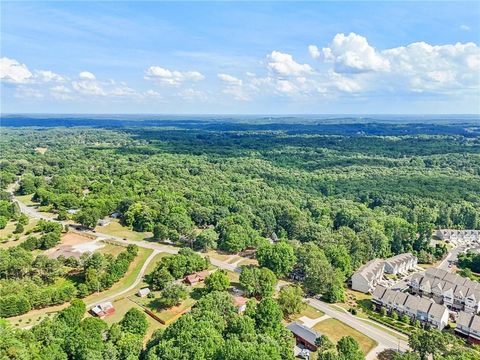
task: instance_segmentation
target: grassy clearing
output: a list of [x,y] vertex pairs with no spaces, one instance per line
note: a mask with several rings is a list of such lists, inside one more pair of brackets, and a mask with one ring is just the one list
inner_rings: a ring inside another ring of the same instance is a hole
[[122,238],[126,238],[130,240],[139,241],[143,240],[152,236],[152,233],[146,232],[137,232],[130,229],[120,224],[118,219],[112,219],[109,225],[103,226],[97,226],[95,230],[100,233],[106,234]]
[[364,354],[366,355],[374,348],[378,345],[377,342],[356,330],[345,324],[335,319],[330,318],[320,322],[314,326],[314,330],[315,330],[327,336],[335,343],[339,341],[342,337],[347,336],[351,336],[356,339],[360,346]]
[[97,251],[103,254],[109,254],[115,256],[115,257],[120,253],[124,251],[125,251],[126,247],[109,243],[102,243],[105,245]]
[[180,314],[189,309],[194,305],[196,301],[193,298],[189,297],[178,306],[172,307],[172,308],[156,312],[155,309],[149,309],[151,310],[163,321],[168,324],[171,321]]
[[309,305],[307,305],[305,309],[300,313],[294,316],[294,319],[297,319],[303,316],[305,316],[314,319],[321,317],[326,314],[323,313],[325,312],[319,311],[321,310],[316,309]]
[[20,315],[15,317],[5,319],[13,326],[17,328],[21,328],[30,327],[39,324],[43,320],[49,317],[53,317],[55,314],[69,305],[69,303],[58,305],[45,308],[33,310],[25,314]]
[[220,253],[216,251],[209,251],[205,254],[208,255],[210,257],[220,261],[227,262],[233,257],[235,256],[235,255]]
[[143,248],[139,248],[137,257],[134,259],[126,273],[125,276],[116,283],[109,289],[103,292],[93,294],[83,299],[85,303],[93,303],[105,297],[110,296],[127,288],[132,285],[136,278],[140,272],[142,266],[146,260],[153,250]]
[[33,206],[38,204],[32,201],[33,194],[29,194],[31,195],[26,195],[16,196],[17,199],[21,202],[28,206]]
[[246,259],[245,259],[240,262],[239,262],[237,266],[250,266],[248,265],[258,266],[258,261],[256,259],[252,259],[248,258]]

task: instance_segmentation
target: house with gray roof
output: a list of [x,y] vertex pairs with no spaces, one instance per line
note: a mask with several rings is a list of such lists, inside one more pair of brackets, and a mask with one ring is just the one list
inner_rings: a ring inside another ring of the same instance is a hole
[[462,311],[459,314],[456,322],[456,326],[455,331],[459,334],[464,336],[468,338],[469,342],[473,343],[478,344],[480,343],[480,316]]
[[372,293],[377,285],[382,280],[384,273],[384,260],[379,259],[375,259],[370,261],[361,267],[353,274],[351,279],[352,285],[352,289],[358,291],[365,293]]
[[291,331],[295,338],[298,345],[311,351],[317,351],[316,339],[322,335],[312,329],[311,329],[304,325],[297,322],[293,322],[288,324],[286,328]]
[[392,257],[385,260],[385,272],[389,274],[395,274],[393,275],[401,274],[405,274],[414,269],[418,262],[417,258],[410,253],[404,253]]
[[440,330],[444,328],[448,323],[449,313],[447,307],[436,303],[430,299],[412,295],[398,291],[391,290],[382,286],[378,286],[373,293],[372,302],[377,305],[386,307],[390,311],[396,311],[401,314],[405,314],[414,320],[418,320]]
[[477,314],[480,310],[480,283],[471,280],[456,274],[453,274],[441,269],[429,268],[422,274],[416,274],[412,276],[409,282],[409,286],[410,290],[413,294],[417,294],[431,298],[437,303],[445,305],[449,308],[456,310],[460,310]]
[[435,232],[435,236],[439,239],[449,242],[456,245],[479,243],[480,241],[480,230],[468,230],[446,229],[440,229]]

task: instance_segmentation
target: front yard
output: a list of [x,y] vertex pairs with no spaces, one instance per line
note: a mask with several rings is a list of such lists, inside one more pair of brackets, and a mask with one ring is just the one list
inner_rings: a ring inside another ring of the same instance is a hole
[[342,337],[347,336],[351,336],[359,343],[360,347],[365,355],[366,355],[374,348],[379,344],[377,342],[358,331],[354,329],[340,321],[332,318],[330,318],[320,322],[313,327],[313,329],[324,335],[328,336],[334,343],[338,342]]

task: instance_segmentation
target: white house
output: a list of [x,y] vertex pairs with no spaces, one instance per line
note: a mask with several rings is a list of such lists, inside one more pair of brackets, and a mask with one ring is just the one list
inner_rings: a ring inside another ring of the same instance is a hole
[[468,338],[469,342],[479,344],[480,342],[480,316],[464,312],[460,312],[457,319],[455,331],[460,334],[465,336]]
[[413,294],[418,294],[432,298],[437,303],[445,305],[449,308],[453,309],[457,311],[461,310],[466,312],[477,313],[480,311],[480,283],[476,282],[464,277],[450,273],[442,269],[430,268],[423,274],[416,274],[411,277],[409,284],[410,289]]
[[147,287],[148,288],[143,288],[138,291],[137,294],[138,296],[143,298],[144,297],[148,296],[150,293],[151,292],[149,288]]
[[423,298],[398,291],[391,290],[380,285],[375,290],[373,293],[372,302],[378,305],[386,307],[390,311],[396,311],[401,314],[405,314],[414,320],[418,320],[440,330],[444,328],[448,323],[449,313],[446,306],[437,304],[433,301],[427,298]]
[[408,271],[413,270],[416,266],[418,261],[417,258],[410,253],[404,253],[392,257],[385,260],[385,272],[389,274],[395,274],[393,275],[402,274],[406,274]]
[[365,293],[371,293],[382,279],[384,274],[384,260],[379,259],[375,259],[370,261],[361,267],[352,275],[351,279],[352,285],[352,289],[358,291]]

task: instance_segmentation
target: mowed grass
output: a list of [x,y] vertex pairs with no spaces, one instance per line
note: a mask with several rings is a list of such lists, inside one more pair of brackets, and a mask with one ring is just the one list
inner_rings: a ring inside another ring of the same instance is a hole
[[28,206],[31,206],[36,205],[38,204],[32,201],[33,194],[29,194],[31,195],[26,195],[16,196],[17,199],[21,202]]
[[378,344],[378,343],[360,332],[341,322],[335,319],[331,318],[320,322],[313,327],[313,328],[321,334],[328,336],[336,344],[342,337],[347,336],[351,336],[358,342],[361,349],[366,356],[373,348],[375,348]]
[[120,292],[127,288],[133,284],[147,258],[151,254],[153,250],[149,249],[142,248],[138,248],[138,254],[131,264],[124,277],[116,283],[109,289],[103,292],[93,294],[83,299],[86,304],[93,303],[103,298],[113,295],[118,292]]
[[114,236],[122,238],[126,238],[130,240],[139,241],[143,240],[152,236],[152,233],[148,232],[137,232],[130,229],[120,224],[119,219],[112,219],[109,225],[103,226],[97,226],[95,230],[100,233]]
[[103,254],[109,254],[115,256],[115,257],[122,252],[126,250],[126,247],[109,243],[103,242],[103,244],[104,246],[97,251]]
[[315,319],[321,317],[326,314],[323,314],[325,313],[321,311],[316,309],[309,305],[307,305],[303,311],[298,314],[292,316],[292,320],[298,319],[299,318],[303,316],[310,317],[308,318]]

